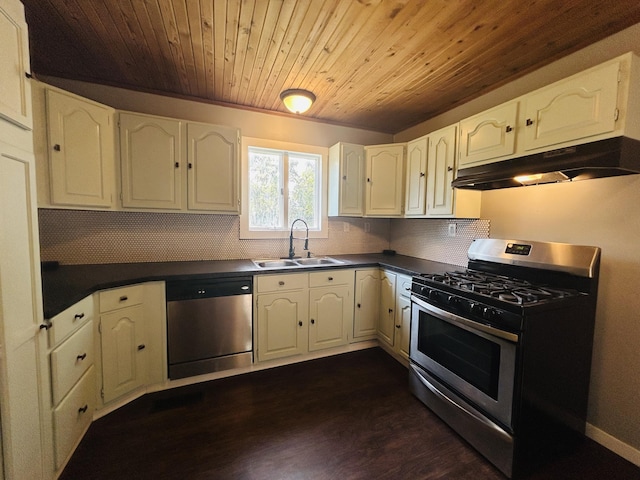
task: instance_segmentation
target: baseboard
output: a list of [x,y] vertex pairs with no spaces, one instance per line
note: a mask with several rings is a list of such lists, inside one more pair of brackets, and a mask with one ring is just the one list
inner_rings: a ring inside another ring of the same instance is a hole
[[637,449],[627,444],[598,428],[588,423],[587,423],[585,431],[586,436],[590,438],[623,458],[640,467],[640,450]]

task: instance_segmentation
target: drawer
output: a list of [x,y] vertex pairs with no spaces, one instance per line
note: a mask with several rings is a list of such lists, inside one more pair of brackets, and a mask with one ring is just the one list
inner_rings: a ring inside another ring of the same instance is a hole
[[52,348],[57,345],[72,332],[88,321],[93,318],[94,308],[93,296],[90,295],[57,315],[50,320],[51,326],[48,332],[49,347]]
[[125,307],[141,304],[143,303],[144,291],[144,285],[135,285],[131,286],[125,287],[102,291],[99,294],[99,304],[100,312],[102,313]]
[[93,322],[89,321],[84,326],[51,352],[51,373],[53,404],[57,405],[77,381],[88,369],[94,362],[94,345]]
[[297,274],[258,275],[256,278],[256,292],[261,293],[308,288],[308,273],[299,273]]
[[92,366],[72,389],[69,394],[53,412],[53,421],[56,468],[60,468],[64,463],[74,447],[84,433],[91,422],[95,408],[95,367]]
[[354,285],[354,270],[324,270],[309,273],[309,287],[315,287],[337,285]]
[[397,282],[398,280],[397,287],[398,291],[401,296],[410,297],[411,293],[411,288],[412,278],[404,275],[398,275]]

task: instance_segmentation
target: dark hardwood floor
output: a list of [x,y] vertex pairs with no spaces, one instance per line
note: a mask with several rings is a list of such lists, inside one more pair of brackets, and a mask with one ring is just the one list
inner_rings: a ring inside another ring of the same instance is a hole
[[[148,395],[94,422],[60,478],[64,480],[177,479],[319,479],[501,479],[506,478],[408,392],[407,370],[379,348],[375,348],[296,364]],[[553,479],[607,480],[640,479],[640,469],[587,438],[573,454],[542,467],[528,478],[532,480]]]

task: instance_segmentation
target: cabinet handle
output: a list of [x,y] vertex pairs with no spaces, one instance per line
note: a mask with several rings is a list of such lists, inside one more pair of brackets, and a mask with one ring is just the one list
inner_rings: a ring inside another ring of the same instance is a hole
[[299,321],[298,324],[300,327],[303,326],[303,322],[301,321]]
[[453,167],[449,166],[447,168],[448,173],[449,172],[453,171]]
[[529,119],[526,119],[526,125],[529,126],[533,125],[534,124],[533,120]]
[[61,147],[60,144],[56,144],[53,146],[53,150],[60,152],[61,151]]
[[513,131],[513,128],[511,126],[507,126],[506,129],[506,133],[509,133]]
[[284,281],[280,281],[277,283],[281,286],[284,286],[285,284],[285,282]]
[[146,346],[144,345],[146,344],[140,344],[139,346],[138,344],[137,350],[139,351],[144,350]]
[[84,318],[85,314],[83,313],[79,313],[81,314],[75,314],[74,316],[74,320],[76,320]]
[[347,176],[345,175],[343,175],[342,179],[346,181],[347,180]]
[[395,325],[396,328],[399,329],[401,328],[401,325]]
[[78,409],[78,413],[84,413],[88,410],[88,406],[86,403],[84,406]]
[[82,354],[77,356],[77,360],[84,360],[87,356],[87,354],[85,353]]
[[44,329],[46,330],[50,329],[52,325],[49,323],[44,323],[39,326],[40,329]]
[[357,305],[357,308],[361,308],[361,304],[359,302]]
[[180,164],[179,166],[179,162],[175,162],[175,168],[179,168]]
[[425,173],[424,172],[420,172],[420,176],[419,174],[420,177],[425,177]]
[[393,309],[389,308],[388,311],[389,313],[393,313]]
[[328,281],[332,281],[335,279],[332,277],[328,277]]
[[406,292],[407,291],[411,291],[411,287],[405,287]]
[[313,319],[310,320],[311,324],[315,324],[315,320]]
[[188,163],[188,169],[192,169],[193,167],[192,163]]
[[121,296],[119,299],[120,302],[123,302],[128,300],[128,296]]
[[29,79],[33,78],[33,75],[31,73],[27,72],[25,72],[25,76],[28,80]]

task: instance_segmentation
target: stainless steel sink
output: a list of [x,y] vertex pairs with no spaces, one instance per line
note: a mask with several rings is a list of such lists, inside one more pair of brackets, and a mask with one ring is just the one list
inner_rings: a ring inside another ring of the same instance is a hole
[[265,269],[295,268],[308,267],[314,267],[336,265],[345,263],[330,257],[315,257],[311,258],[289,259],[277,259],[251,260],[258,268]]

